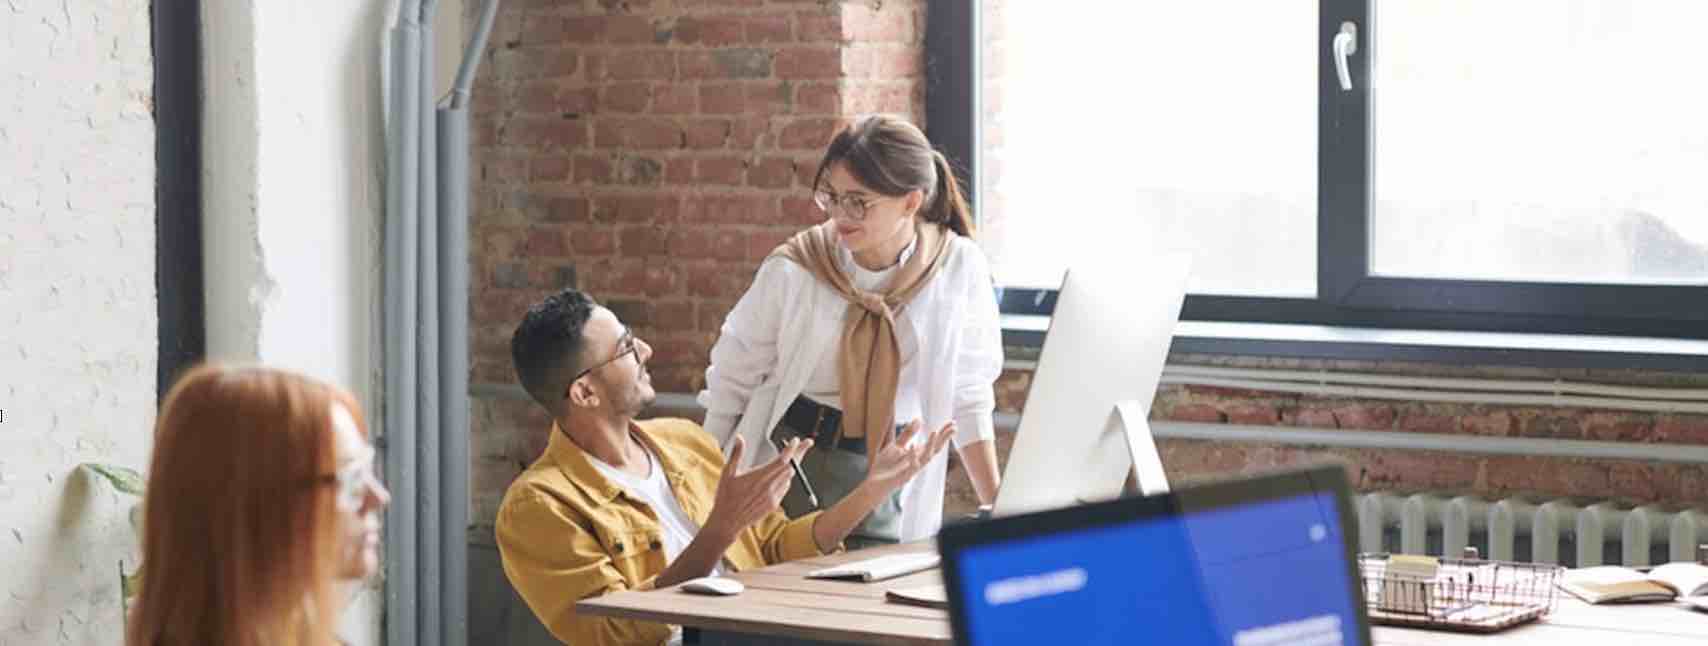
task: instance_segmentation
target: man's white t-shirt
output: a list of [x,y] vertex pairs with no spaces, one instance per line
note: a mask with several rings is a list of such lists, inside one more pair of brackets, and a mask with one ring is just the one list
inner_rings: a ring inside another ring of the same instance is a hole
[[[647,459],[648,475],[644,478],[636,478],[590,454],[586,456],[596,469],[653,510],[660,523],[663,546],[667,563],[674,562],[696,535],[699,527],[687,514],[670,488],[657,459],[644,443],[639,443]],[[667,645],[676,646],[682,643],[681,628],[673,626]],[[721,562],[714,565],[709,575],[714,576],[722,575],[724,571]]]
[[[640,444],[647,459],[648,475],[644,478],[637,478],[589,454],[589,461],[603,474],[653,510],[659,521],[662,533],[662,541],[667,563],[672,562],[682,553],[697,534],[699,527],[687,514],[670,488],[657,459],[644,444]],[[712,569],[711,575],[721,575],[723,571],[721,562]]]

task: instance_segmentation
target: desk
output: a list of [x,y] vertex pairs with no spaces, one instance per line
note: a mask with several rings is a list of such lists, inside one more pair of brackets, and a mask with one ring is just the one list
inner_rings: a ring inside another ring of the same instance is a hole
[[[885,602],[884,590],[940,583],[940,572],[933,570],[874,584],[805,579],[802,575],[810,570],[880,555],[935,549],[930,543],[914,543],[809,559],[731,575],[748,586],[742,595],[721,597],[687,594],[673,588],[643,592],[624,592],[579,602],[576,610],[585,614],[677,624],[700,629],[705,644],[880,644],[933,645],[953,643],[946,611]],[[1483,646],[1679,646],[1708,644],[1708,615],[1671,604],[1592,606],[1563,593],[1559,608],[1545,620],[1491,635],[1480,635],[1377,626],[1373,629],[1376,646],[1476,645]]]

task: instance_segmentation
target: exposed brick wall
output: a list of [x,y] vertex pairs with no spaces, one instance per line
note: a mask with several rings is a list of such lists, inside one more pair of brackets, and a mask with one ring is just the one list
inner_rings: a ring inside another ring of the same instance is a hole
[[922,3],[736,1],[680,2],[532,2],[508,11],[493,54],[493,67],[476,99],[479,212],[475,223],[476,383],[512,382],[503,344],[519,312],[542,292],[575,283],[608,303],[656,347],[653,375],[661,390],[684,391],[696,386],[718,324],[750,280],[758,259],[790,234],[821,219],[804,190],[825,143],[840,120],[852,115],[877,111],[922,115]]
[[[1630,504],[1699,505],[1708,495],[1708,467],[1627,460],[1600,460],[1394,450],[1357,450],[1256,443],[1161,440],[1158,445],[1165,467],[1177,484],[1322,461],[1346,463],[1355,485],[1360,490],[1437,491],[1499,497],[1614,499]],[[1322,397],[1191,385],[1162,387],[1153,402],[1153,420],[1312,428],[1646,443],[1708,444],[1708,416],[1559,407],[1483,405]],[[1169,359],[1181,364],[1330,370],[1360,373],[1526,379],[1566,379],[1589,382],[1670,387],[1700,387],[1708,382],[1708,375],[1617,371],[1556,370],[1386,362],[1382,363],[1185,355]],[[1032,374],[1023,370],[1010,370],[997,382],[998,411],[1016,413],[1022,410]],[[950,478],[950,510],[965,509],[970,496],[963,478]]]
[[[840,122],[856,115],[884,111],[922,120],[924,1],[853,2],[820,0],[534,0],[507,5],[496,26],[487,71],[474,91],[476,216],[472,226],[472,381],[477,384],[514,384],[507,347],[510,331],[528,304],[563,286],[578,286],[603,301],[655,347],[651,370],[661,392],[692,392],[698,388],[719,324],[749,283],[761,257],[792,233],[821,220],[806,189],[824,146]],[[482,522],[530,446],[512,436],[537,434],[543,419],[517,401],[476,397],[475,519]]]

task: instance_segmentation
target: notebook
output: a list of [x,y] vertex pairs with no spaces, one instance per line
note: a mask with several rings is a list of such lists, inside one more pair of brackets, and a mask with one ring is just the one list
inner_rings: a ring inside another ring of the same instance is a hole
[[947,609],[948,605],[946,589],[942,584],[931,585],[892,589],[886,590],[885,597],[888,602],[931,608]]
[[806,578],[823,579],[848,579],[868,582],[885,580],[938,567],[940,560],[939,555],[934,553],[915,553],[883,556],[812,571],[805,574]]
[[1567,570],[1561,578],[1559,585],[1565,591],[1591,604],[1613,603],[1664,602],[1683,597],[1695,597],[1708,595],[1708,566],[1687,562],[1677,562],[1655,567],[1647,573],[1619,566],[1602,566]]

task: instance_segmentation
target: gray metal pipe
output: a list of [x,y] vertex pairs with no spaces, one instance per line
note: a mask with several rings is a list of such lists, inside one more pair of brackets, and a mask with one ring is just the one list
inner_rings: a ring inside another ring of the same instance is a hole
[[[399,80],[386,106],[391,115],[387,139],[387,172],[383,251],[383,297],[382,336],[384,375],[381,446],[386,481],[393,495],[403,500],[403,481],[404,457],[396,448],[404,443],[399,418],[406,407],[401,362],[405,334],[398,331],[407,328],[402,317],[404,285],[402,254],[398,252],[404,238],[402,231],[404,194],[401,115],[403,56],[394,56],[391,61],[393,77]],[[385,522],[385,596],[387,609],[402,607],[407,601],[402,594],[404,543],[413,550],[413,541],[404,530],[406,505],[394,504],[387,507]],[[386,628],[388,643],[399,644],[406,643],[397,637],[388,621]],[[401,52],[403,38],[394,31],[391,39],[394,52]]]
[[436,113],[439,180],[438,226],[441,264],[439,310],[440,328],[440,400],[443,418],[439,448],[442,510],[440,519],[441,571],[443,578],[440,630],[444,646],[466,646],[468,637],[467,532],[469,512],[468,476],[470,467],[468,378],[469,374],[469,274],[470,119],[467,107],[471,87],[497,13],[499,0],[486,0],[481,19],[464,52],[452,95]]
[[399,503],[388,506],[386,572],[386,635],[388,644],[406,645],[418,643],[417,512],[416,504],[418,467],[415,441],[416,423],[416,321],[419,316],[415,279],[418,275],[418,211],[420,191],[418,135],[421,120],[420,101],[422,74],[418,0],[400,0],[398,25],[393,30],[396,78],[392,103],[395,127],[390,145],[389,174],[398,200],[388,212],[388,231],[396,235],[387,241],[387,264],[396,271],[387,280],[387,302],[392,305],[386,316],[386,458],[388,483]]
[[486,0],[477,26],[465,50],[463,58],[453,85],[449,106],[454,109],[466,108],[470,95],[470,91],[480,63],[484,56],[487,41],[494,24],[499,5],[499,0]]
[[442,108],[437,111],[440,176],[439,248],[442,261],[439,304],[441,369],[440,398],[444,420],[440,430],[440,474],[442,478],[441,543],[444,547],[440,570],[444,577],[441,624],[445,646],[464,646],[467,642],[468,622],[467,587],[467,532],[469,512],[468,474],[470,465],[468,376],[469,372],[469,275],[469,114],[466,109]]
[[[403,0],[392,32],[394,91],[387,104],[393,114],[388,135],[387,217],[385,227],[386,474],[398,503],[388,507],[386,639],[388,644],[464,646],[467,642],[468,406],[468,114],[461,104],[442,113],[435,109],[433,27],[437,0]],[[497,9],[497,0],[487,0],[484,17],[458,70],[464,105]],[[441,148],[438,141],[441,130],[448,142]]]
[[415,431],[418,478],[416,532],[418,597],[419,609],[416,614],[418,646],[440,646],[443,636],[439,623],[444,607],[441,592],[445,578],[441,568],[442,474],[439,469],[441,412],[439,394],[440,383],[438,282],[440,267],[437,218],[438,174],[437,129],[434,106],[435,85],[434,26],[437,0],[422,0],[420,8],[420,87],[415,99],[419,117],[418,134],[419,208],[417,212],[419,266],[416,286],[420,305],[417,318],[417,388],[415,392],[418,424]]

